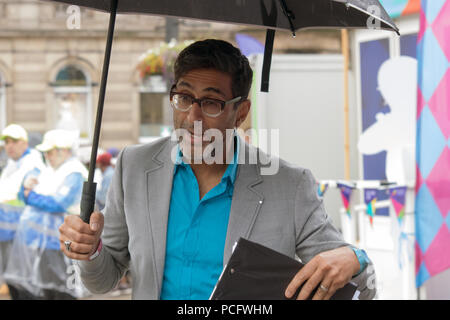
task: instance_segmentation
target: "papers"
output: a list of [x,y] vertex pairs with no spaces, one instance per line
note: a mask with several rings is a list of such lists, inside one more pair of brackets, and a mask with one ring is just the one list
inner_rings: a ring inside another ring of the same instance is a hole
[[[301,262],[256,243],[240,238],[237,243],[229,260],[222,273],[210,298],[213,300],[287,300],[284,294],[289,283],[297,272],[304,266]],[[333,295],[332,300],[349,300],[359,295],[356,289],[356,284],[349,283],[340,289]],[[300,287],[292,299],[295,299],[302,287]],[[310,297],[311,299],[317,289],[315,289]]]

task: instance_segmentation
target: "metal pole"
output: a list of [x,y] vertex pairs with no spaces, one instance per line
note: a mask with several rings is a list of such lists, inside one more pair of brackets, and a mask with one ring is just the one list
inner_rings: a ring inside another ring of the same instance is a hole
[[80,207],[80,216],[84,222],[89,223],[90,215],[94,211],[96,187],[96,183],[93,182],[96,165],[97,152],[99,141],[102,118],[108,73],[114,32],[118,0],[111,0],[111,7],[109,24],[107,38],[104,60],[103,65],[101,82],[99,96],[96,119],[89,168],[88,181],[84,182],[82,197]]
[[344,60],[344,137],[345,171],[345,179],[349,181],[351,177],[350,170],[350,154],[349,121],[349,102],[348,91],[349,87],[348,80],[349,58],[349,54],[348,31],[345,29],[341,30],[342,48],[342,52]]

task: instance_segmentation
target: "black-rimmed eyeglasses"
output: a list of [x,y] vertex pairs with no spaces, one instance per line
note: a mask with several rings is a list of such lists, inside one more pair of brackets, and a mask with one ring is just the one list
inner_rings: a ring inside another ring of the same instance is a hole
[[227,101],[220,100],[211,98],[205,98],[197,99],[190,95],[189,94],[176,92],[172,90],[170,93],[170,100],[172,107],[180,111],[186,112],[190,110],[194,103],[198,103],[202,111],[206,116],[213,117],[217,117],[222,114],[226,105],[239,102],[242,98],[239,96]]

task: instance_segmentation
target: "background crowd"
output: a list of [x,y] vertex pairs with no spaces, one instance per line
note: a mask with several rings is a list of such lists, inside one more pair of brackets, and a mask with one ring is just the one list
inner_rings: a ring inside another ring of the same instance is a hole
[[[60,252],[59,227],[63,222],[66,215],[79,214],[79,209],[83,182],[87,179],[88,165],[77,154],[77,136],[74,132],[60,129],[51,130],[45,133],[42,140],[31,144],[27,131],[18,124],[10,124],[2,132],[0,139],[2,147],[1,153],[4,160],[0,167],[0,282],[2,293],[8,293],[12,299],[75,299],[91,295],[82,285],[77,276],[74,263]],[[99,151],[95,179],[97,183],[96,204],[98,210],[102,210],[105,204],[107,191],[114,171],[114,164],[119,152],[115,147],[105,151]],[[126,276],[115,292],[129,288],[129,280]]]

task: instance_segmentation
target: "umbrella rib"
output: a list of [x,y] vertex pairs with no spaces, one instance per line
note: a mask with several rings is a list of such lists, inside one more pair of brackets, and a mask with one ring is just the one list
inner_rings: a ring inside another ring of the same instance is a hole
[[400,33],[397,27],[384,19],[373,14],[369,12],[358,7],[351,3],[346,3],[346,5],[364,13],[380,21],[391,27],[399,36],[400,34]]
[[293,37],[295,37],[295,28],[293,24],[292,20],[295,20],[295,16],[291,10],[287,7],[285,0],[279,0],[283,12],[287,18],[289,23],[290,27]]

